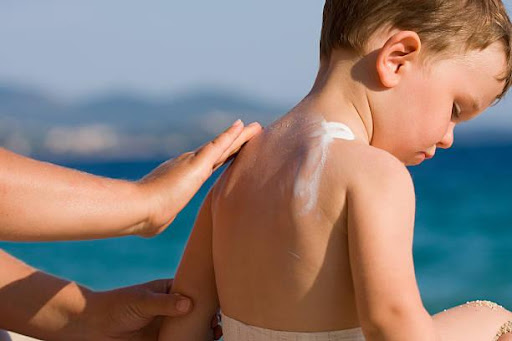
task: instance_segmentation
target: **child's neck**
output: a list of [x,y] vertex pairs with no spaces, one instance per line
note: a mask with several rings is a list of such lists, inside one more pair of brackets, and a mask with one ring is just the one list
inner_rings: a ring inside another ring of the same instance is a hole
[[336,62],[326,63],[325,61],[321,66],[314,85],[310,93],[288,114],[293,117],[321,117],[329,122],[340,122],[349,126],[352,130],[358,139],[370,144],[373,133],[373,121],[365,85],[359,79],[369,75],[359,74],[358,70],[364,69],[357,62],[358,59],[354,57],[350,58],[342,51],[336,51],[330,59]]

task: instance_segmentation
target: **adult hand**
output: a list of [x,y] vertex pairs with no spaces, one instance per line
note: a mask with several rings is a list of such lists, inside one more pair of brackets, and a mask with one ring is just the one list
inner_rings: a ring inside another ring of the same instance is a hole
[[149,214],[148,219],[135,234],[148,237],[153,236],[161,232],[174,220],[176,216],[185,206],[214,171],[240,150],[243,145],[262,130],[261,126],[257,123],[253,123],[245,127],[241,121],[237,121],[234,125],[218,136],[212,141],[193,152],[186,153],[174,159],[166,161],[138,182],[147,200]]
[[[89,340],[103,341],[126,340],[134,341],[143,340],[147,341],[157,340],[160,326],[164,316],[173,317],[183,315],[193,309],[191,301],[183,296],[167,294],[172,284],[172,280],[158,280],[152,282],[130,287],[103,292],[90,292],[86,299],[87,306],[81,318],[77,320],[76,324],[83,326],[84,330],[85,339]],[[218,338],[222,334],[215,316],[212,320],[212,328]]]
[[130,235],[154,236],[164,230],[189,201],[212,172],[238,151],[242,145],[261,130],[260,124],[254,123],[244,128],[243,123],[239,122],[213,140],[197,150],[164,163],[138,182],[103,177],[28,158],[0,148],[0,186],[2,193],[0,200],[0,239],[12,241],[41,241],[97,239]]
[[[44,340],[92,340],[99,341],[122,340],[157,340],[161,319],[166,316],[173,317],[184,315],[193,310],[193,306],[187,298],[177,295],[168,294],[173,280],[161,280],[104,292],[96,292],[72,282],[41,272],[0,250],[0,329],[5,329]],[[220,331],[216,321],[211,327],[217,335]]]

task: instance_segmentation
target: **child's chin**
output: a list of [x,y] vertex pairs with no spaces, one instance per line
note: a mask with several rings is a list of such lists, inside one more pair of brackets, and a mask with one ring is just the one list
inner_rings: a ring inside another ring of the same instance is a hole
[[416,166],[422,164],[425,160],[426,159],[424,155],[420,155],[422,156],[417,156],[405,163],[406,166]]
[[417,166],[423,163],[423,161],[419,161],[421,162],[411,163],[407,163],[406,166],[408,167]]

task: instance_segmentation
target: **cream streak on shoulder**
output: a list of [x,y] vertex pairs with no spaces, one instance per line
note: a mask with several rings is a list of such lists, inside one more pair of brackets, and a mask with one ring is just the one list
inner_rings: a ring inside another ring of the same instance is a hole
[[300,215],[304,215],[308,213],[315,207],[317,202],[321,175],[326,162],[327,157],[330,144],[334,139],[355,140],[355,136],[351,129],[345,124],[338,122],[328,122],[322,119],[322,121],[313,123],[314,125],[313,131],[310,136],[314,141],[311,150],[309,150],[305,160],[300,166],[295,182],[294,191],[294,195],[298,198],[303,205],[299,211]]

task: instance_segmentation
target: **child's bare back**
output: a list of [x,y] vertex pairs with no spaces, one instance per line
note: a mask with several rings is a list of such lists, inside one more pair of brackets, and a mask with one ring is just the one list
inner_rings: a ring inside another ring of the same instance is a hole
[[[375,273],[373,282],[407,274],[412,268],[412,236],[414,209],[414,198],[411,179],[404,166],[390,154],[365,144],[357,125],[331,121],[323,115],[310,113],[314,106],[306,101],[250,142],[215,186],[212,197],[214,265],[219,297],[224,314],[251,325],[277,330],[300,331],[329,331],[350,329],[361,326],[357,313],[354,286],[361,278],[353,278],[351,268],[356,267],[360,277],[369,269],[365,263],[378,252],[397,253],[404,268],[395,269],[395,273],[386,273],[387,257],[372,261],[372,266],[381,268],[382,279]],[[369,253],[360,245],[352,246],[352,263],[349,248],[350,242],[360,244],[372,241],[370,236],[378,234],[379,227],[387,224],[386,217],[398,208],[402,209],[393,219],[398,225],[402,219],[409,223],[402,227],[410,229],[405,234],[409,239],[400,238],[390,239],[380,234],[377,247]],[[384,201],[370,202],[379,198],[379,188],[393,185],[394,203]],[[371,219],[380,219],[382,224],[371,224],[373,231],[365,231],[364,214],[372,214]],[[421,304],[417,287],[407,288],[409,281],[404,280],[404,288],[393,288],[404,293],[411,289],[418,297],[410,303]],[[348,231],[349,219],[356,220],[359,231],[350,239]],[[376,210],[381,210],[382,216],[373,215]]]
[[[328,146],[321,141],[324,134],[321,117],[292,113],[274,124],[249,143],[230,168],[226,171],[213,190],[212,204],[213,212],[213,257],[219,297],[223,313],[249,324],[279,330],[310,331],[341,330],[359,326],[349,261],[347,238],[346,182],[354,154],[349,149],[359,142],[338,139]],[[341,170],[335,163],[342,160],[344,165]]]

